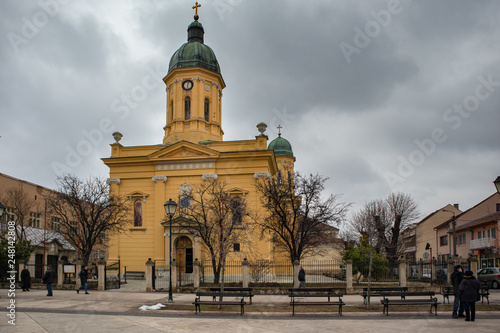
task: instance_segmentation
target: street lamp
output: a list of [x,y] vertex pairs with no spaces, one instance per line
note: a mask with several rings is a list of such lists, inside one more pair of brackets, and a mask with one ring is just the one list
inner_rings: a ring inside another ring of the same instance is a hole
[[449,210],[443,209],[442,210],[442,211],[449,212],[453,214],[452,221],[453,242],[453,257],[456,257],[456,234],[455,236],[456,228],[456,219],[455,212]]
[[500,176],[498,176],[494,182],[493,182],[497,190],[497,194],[498,192],[500,195]]
[[175,213],[177,206],[176,202],[172,201],[172,199],[170,199],[164,204],[164,208],[166,213],[169,217],[170,221],[169,232],[169,268],[170,272],[169,277],[169,291],[168,302],[173,302],[172,291],[172,218]]

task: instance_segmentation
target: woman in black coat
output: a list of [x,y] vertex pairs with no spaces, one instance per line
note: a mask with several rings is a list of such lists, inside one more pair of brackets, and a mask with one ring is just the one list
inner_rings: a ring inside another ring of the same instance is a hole
[[29,291],[29,290],[31,286],[31,278],[29,270],[27,265],[25,265],[23,270],[21,272],[21,286],[23,291]]
[[459,287],[460,300],[464,303],[464,306],[466,317],[465,321],[475,321],[475,302],[478,301],[480,286],[479,282],[473,275],[472,271],[469,270],[465,272],[464,278],[460,284]]

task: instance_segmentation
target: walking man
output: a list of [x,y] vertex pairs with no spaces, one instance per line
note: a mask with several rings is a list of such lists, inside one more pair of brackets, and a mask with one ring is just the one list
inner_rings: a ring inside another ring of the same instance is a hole
[[304,270],[301,265],[299,268],[298,278],[299,282],[299,288],[306,288],[305,279],[306,281],[306,275]]
[[52,287],[52,283],[54,282],[55,278],[55,273],[52,269],[51,265],[48,265],[47,270],[44,275],[41,281],[47,285],[47,296],[53,296]]
[[85,294],[89,294],[87,290],[87,284],[88,274],[88,270],[87,265],[83,265],[82,269],[79,274],[80,279],[81,283],[81,286],[76,290],[78,294],[81,289],[83,289],[85,290]]

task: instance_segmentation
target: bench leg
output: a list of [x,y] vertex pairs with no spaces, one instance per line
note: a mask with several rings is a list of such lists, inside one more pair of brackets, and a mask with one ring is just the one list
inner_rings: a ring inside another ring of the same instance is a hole
[[294,304],[292,304],[292,316],[294,316]]
[[342,305],[339,305],[339,315],[342,316]]

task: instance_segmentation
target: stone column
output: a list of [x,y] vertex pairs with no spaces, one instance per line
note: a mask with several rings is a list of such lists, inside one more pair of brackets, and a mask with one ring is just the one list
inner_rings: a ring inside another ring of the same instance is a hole
[[98,273],[98,290],[101,291],[105,290],[105,285],[106,275],[105,270],[106,262],[104,259],[100,259],[97,263]]
[[242,263],[242,287],[244,288],[248,288],[249,284],[249,263],[245,257]]
[[62,260],[58,260],[57,263],[57,275],[58,279],[57,284],[63,289],[62,287],[64,283],[64,271],[63,266],[65,262]]
[[293,263],[293,286],[294,288],[298,288],[299,284],[298,276],[300,264],[301,263],[297,260],[296,259]]
[[[18,277],[18,281],[21,281],[21,273],[24,268],[24,266],[26,263],[27,262],[23,260],[19,260],[18,263],[18,272],[17,270]],[[14,270],[13,268],[12,270]]]
[[406,269],[407,263],[405,258],[400,258],[399,261],[399,283],[400,287],[406,287],[407,285],[407,271]]
[[478,260],[476,256],[471,256],[468,258],[469,266],[469,270],[471,270],[472,271],[474,276],[477,278],[478,264]]
[[179,286],[178,285],[178,277],[177,273],[178,265],[175,259],[173,259],[172,266],[172,285],[173,291],[176,291]]
[[79,277],[79,273],[81,272],[83,263],[83,260],[79,259],[74,262],[75,266],[76,277],[75,278],[75,289],[79,289],[81,285],[81,281]]
[[352,263],[353,263],[351,259],[348,259],[346,262],[346,273],[345,271],[346,277],[346,292],[348,293],[352,293],[353,291],[353,274]]
[[154,263],[151,259],[152,258],[148,258],[148,260],[146,263],[146,277],[145,275],[146,281],[146,291],[149,292],[153,291],[152,286],[152,281],[154,272],[152,270]]
[[200,287],[200,263],[196,257],[194,263],[193,267],[194,283],[194,288],[197,289]]

